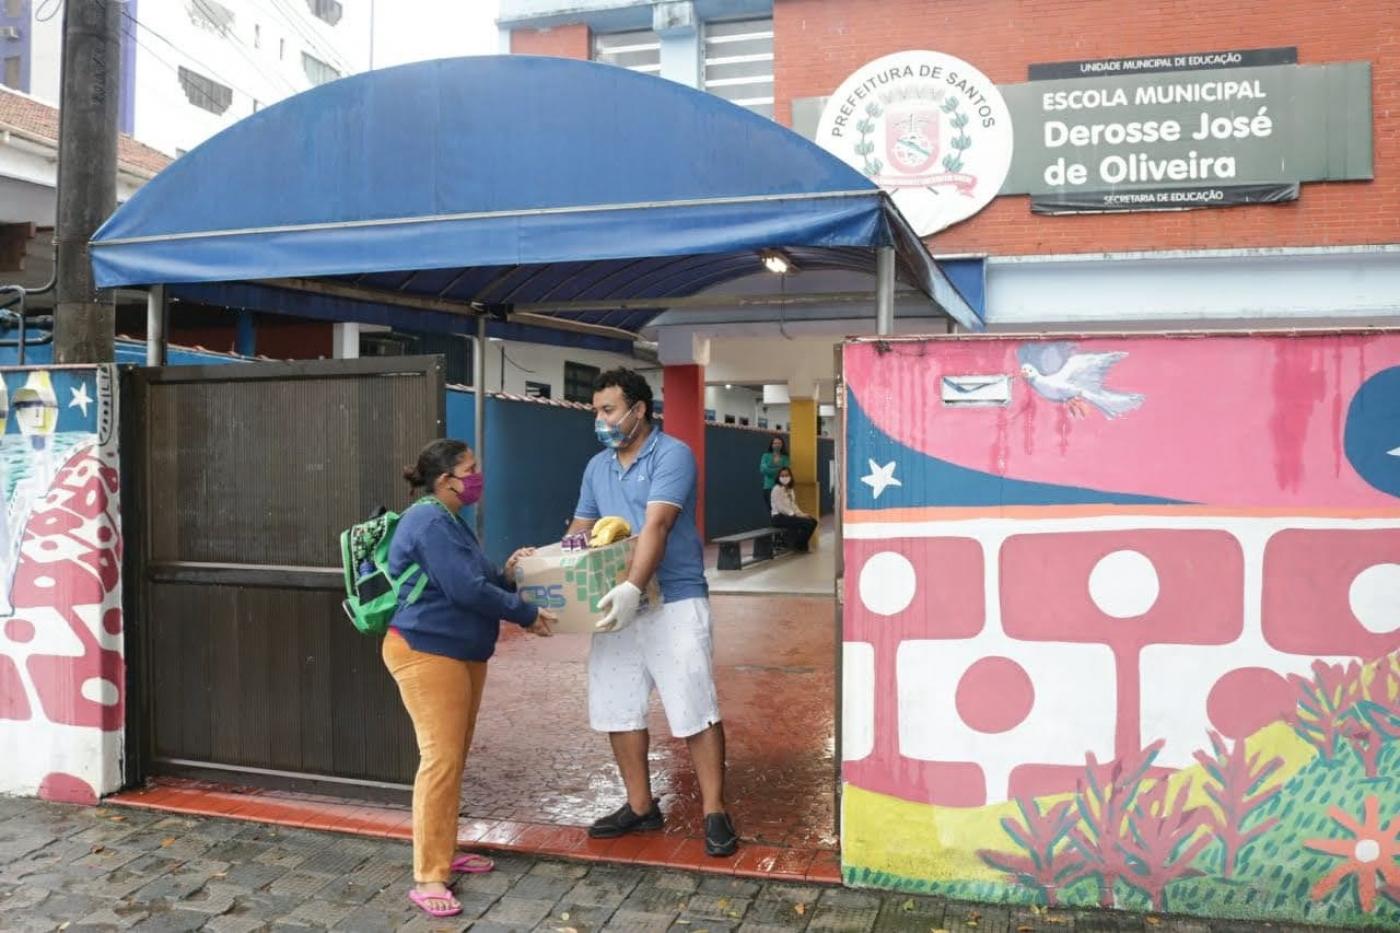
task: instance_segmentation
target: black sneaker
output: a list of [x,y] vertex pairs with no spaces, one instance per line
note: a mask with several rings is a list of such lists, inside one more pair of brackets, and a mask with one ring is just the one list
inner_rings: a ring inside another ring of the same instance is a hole
[[707,856],[722,857],[731,855],[737,850],[739,839],[730,818],[727,813],[716,813],[705,816],[705,845]]
[[627,802],[618,810],[595,821],[588,829],[588,836],[602,839],[619,837],[633,832],[659,830],[663,828],[664,819],[659,806],[659,799],[653,798],[652,807],[649,813],[641,815],[636,814]]

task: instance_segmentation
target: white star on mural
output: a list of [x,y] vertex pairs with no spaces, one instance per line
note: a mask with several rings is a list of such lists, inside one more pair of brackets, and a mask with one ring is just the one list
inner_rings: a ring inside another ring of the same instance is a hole
[[88,389],[86,383],[80,383],[76,388],[71,388],[72,398],[68,406],[71,408],[80,408],[84,417],[88,416],[88,406],[94,402],[88,393]]
[[1390,450],[1388,454],[1392,456],[1400,457],[1400,446]]
[[874,498],[878,499],[888,486],[902,486],[902,482],[894,476],[896,462],[892,461],[883,466],[877,465],[874,459],[868,460],[870,472],[860,480],[872,488]]

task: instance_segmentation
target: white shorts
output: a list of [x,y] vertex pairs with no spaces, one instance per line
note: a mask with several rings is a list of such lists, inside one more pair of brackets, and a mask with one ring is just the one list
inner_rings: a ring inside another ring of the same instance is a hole
[[664,604],[657,609],[639,614],[632,624],[619,632],[595,634],[592,638],[588,664],[590,725],[599,732],[626,732],[646,729],[649,703],[653,687],[658,691],[673,735],[682,739],[699,733],[721,721],[712,671],[712,628],[708,599],[694,598]]

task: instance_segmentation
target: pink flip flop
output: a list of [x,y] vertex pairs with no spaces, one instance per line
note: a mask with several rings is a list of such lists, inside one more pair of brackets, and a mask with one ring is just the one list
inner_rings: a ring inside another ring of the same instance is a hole
[[[408,893],[409,899],[417,906],[427,914],[435,918],[444,918],[454,916],[462,912],[462,908],[453,895],[449,892],[442,894],[433,894],[410,889]],[[430,901],[450,901],[451,907],[435,909],[428,906]]]
[[494,863],[490,858],[472,853],[465,853],[455,858],[450,867],[452,871],[463,873],[484,873],[491,872],[494,868]]

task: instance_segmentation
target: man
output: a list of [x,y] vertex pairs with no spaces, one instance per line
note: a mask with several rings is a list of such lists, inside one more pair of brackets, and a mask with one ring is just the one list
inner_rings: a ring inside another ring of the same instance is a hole
[[[589,717],[593,729],[607,733],[629,798],[618,810],[595,821],[588,832],[595,838],[611,838],[664,826],[658,800],[652,796],[648,759],[647,711],[653,687],[659,693],[673,734],[686,740],[702,795],[706,850],[712,856],[728,856],[737,849],[738,838],[724,803],[725,742],[713,678],[711,624],[701,542],[695,517],[697,470],[693,454],[683,442],[662,433],[652,423],[652,391],[644,378],[632,370],[618,369],[600,375],[594,385],[595,432],[605,448],[586,467],[570,533],[587,532],[602,515],[624,516],[639,537],[627,578],[599,602],[606,611],[593,638],[589,658]],[[642,595],[654,575],[660,584],[663,605],[640,608]]]

